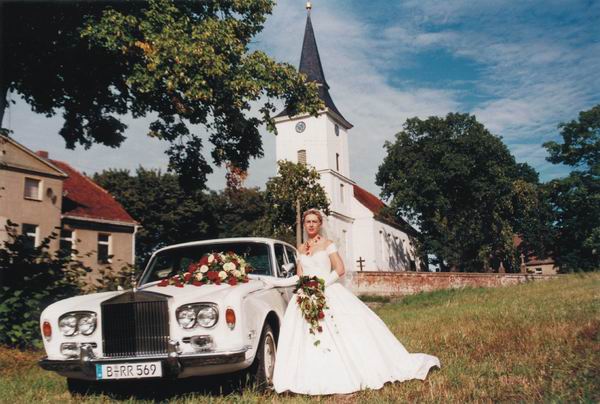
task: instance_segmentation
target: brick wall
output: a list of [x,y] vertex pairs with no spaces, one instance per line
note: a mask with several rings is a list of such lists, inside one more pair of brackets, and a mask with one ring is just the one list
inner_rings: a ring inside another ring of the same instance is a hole
[[347,273],[346,286],[357,295],[399,296],[444,289],[471,287],[496,287],[512,285],[533,281],[556,279],[561,275],[502,274],[496,273],[452,273],[448,272],[440,273],[414,272],[354,272]]

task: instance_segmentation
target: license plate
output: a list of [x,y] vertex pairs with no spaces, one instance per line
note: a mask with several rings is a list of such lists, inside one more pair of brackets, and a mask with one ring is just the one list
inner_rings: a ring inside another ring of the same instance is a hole
[[129,363],[107,364],[96,364],[96,380],[115,379],[147,378],[158,377],[162,377],[162,368],[160,360],[155,362]]

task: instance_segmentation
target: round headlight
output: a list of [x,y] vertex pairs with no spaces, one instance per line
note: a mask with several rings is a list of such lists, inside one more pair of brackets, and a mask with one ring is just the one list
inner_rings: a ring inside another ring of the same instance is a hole
[[196,320],[196,314],[193,308],[184,308],[179,310],[177,314],[177,319],[180,326],[185,329],[189,329],[195,326]]
[[96,316],[92,314],[85,314],[79,318],[78,323],[78,329],[81,334],[86,335],[91,335],[95,331],[96,325]]
[[205,328],[209,328],[215,325],[218,319],[218,312],[215,307],[209,306],[203,306],[198,311],[197,318],[198,324]]
[[77,330],[77,318],[73,315],[68,315],[60,319],[59,323],[59,327],[61,331],[64,336],[74,336]]

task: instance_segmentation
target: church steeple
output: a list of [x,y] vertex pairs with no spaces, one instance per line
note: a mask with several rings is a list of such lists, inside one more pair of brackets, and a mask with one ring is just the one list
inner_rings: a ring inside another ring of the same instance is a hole
[[[309,81],[317,83],[319,96],[324,103],[326,108],[335,114],[342,125],[349,129],[354,126],[346,120],[335,105],[329,93],[329,86],[326,81],[319,54],[310,14],[312,7],[310,0],[306,5],[307,11],[307,17],[301,55],[299,69],[300,72],[306,75]],[[278,115],[281,116],[287,115],[287,108]]]
[[312,24],[309,10],[307,17],[299,68],[299,71],[307,76],[309,81],[313,81],[328,88],[330,88],[326,82],[320,58]]

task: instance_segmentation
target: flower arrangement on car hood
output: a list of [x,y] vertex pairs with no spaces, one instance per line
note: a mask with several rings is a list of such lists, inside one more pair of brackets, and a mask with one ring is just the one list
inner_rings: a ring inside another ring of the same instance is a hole
[[177,287],[182,287],[186,284],[197,286],[201,286],[207,284],[214,284],[218,285],[225,283],[233,286],[241,282],[243,283],[248,282],[248,275],[252,270],[251,265],[240,256],[231,251],[226,253],[221,252],[205,254],[199,261],[190,263],[186,271],[161,280],[157,286],[165,287],[169,285],[173,285]]

